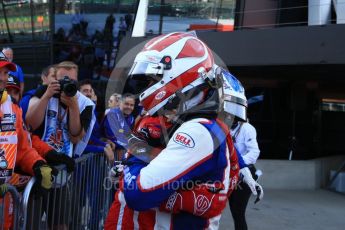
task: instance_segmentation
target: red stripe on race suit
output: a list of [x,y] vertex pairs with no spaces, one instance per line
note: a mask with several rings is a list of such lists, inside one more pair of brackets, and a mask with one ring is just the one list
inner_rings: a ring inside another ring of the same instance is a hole
[[133,218],[134,214],[134,210],[131,209],[126,205],[124,209],[123,219],[122,220],[122,224],[121,226],[123,230],[132,229],[134,229],[134,223]]
[[154,210],[151,210],[147,211],[143,211],[139,212],[138,218],[139,230],[153,230],[155,225],[156,220],[155,219],[156,215],[156,211]]
[[118,223],[120,214],[121,204],[119,201],[119,192],[118,190],[115,194],[115,198],[108,212],[108,213],[107,217],[105,221],[104,228],[106,230],[115,230]]
[[237,154],[236,154],[230,131],[228,127],[225,123],[218,119],[217,118],[217,122],[223,130],[225,132],[226,136],[227,145],[229,150],[230,158],[230,185],[228,193],[228,196],[230,196],[233,191],[234,190],[238,180],[239,176],[239,172],[240,168],[239,167]]

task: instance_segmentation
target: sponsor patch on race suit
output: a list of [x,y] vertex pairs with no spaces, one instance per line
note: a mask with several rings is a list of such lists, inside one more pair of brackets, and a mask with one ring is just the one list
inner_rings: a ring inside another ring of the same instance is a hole
[[182,132],[179,132],[175,134],[173,138],[173,141],[176,143],[189,148],[194,148],[195,144],[195,143],[192,137],[187,134]]

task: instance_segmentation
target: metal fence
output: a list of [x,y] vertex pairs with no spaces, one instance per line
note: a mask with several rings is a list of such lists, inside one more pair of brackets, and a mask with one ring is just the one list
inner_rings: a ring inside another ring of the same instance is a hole
[[[107,213],[112,201],[114,191],[111,183],[107,176],[110,169],[104,154],[98,154],[90,153],[76,159],[75,169],[73,173],[68,174],[64,166],[60,166],[56,167],[59,171],[58,175],[54,177],[53,188],[47,193],[42,195],[38,195],[35,185],[35,178],[31,178],[26,186],[21,198],[15,188],[11,186],[10,192],[15,198],[13,204],[15,204],[13,209],[14,225],[14,229],[71,229],[102,229]],[[0,223],[4,222],[5,218],[1,214],[5,209],[0,200],[0,205],[3,211],[0,211]],[[0,230],[6,229],[0,224]]]
[[[14,186],[7,184],[8,190],[4,197],[0,199],[0,230],[9,228],[11,225],[13,230],[21,229],[19,228],[20,222],[20,216],[22,213],[22,211],[20,203],[20,195]],[[11,222],[13,221],[13,227],[11,223]]]

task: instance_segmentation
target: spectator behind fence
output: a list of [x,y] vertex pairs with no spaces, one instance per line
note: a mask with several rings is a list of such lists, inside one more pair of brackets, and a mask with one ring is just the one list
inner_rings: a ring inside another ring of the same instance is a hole
[[115,143],[116,147],[116,156],[122,156],[122,155],[127,147],[128,143],[127,137],[131,134],[131,131],[134,125],[135,120],[132,114],[133,110],[134,110],[135,100],[134,96],[130,94],[124,94],[121,99],[119,108],[111,109],[105,117],[101,126],[101,130],[104,132],[104,136],[108,139]]
[[[49,85],[44,85],[37,90],[29,103],[29,108],[26,117],[27,122],[32,128],[36,134],[58,151],[74,157],[80,156],[86,146],[92,130],[95,120],[93,113],[94,107],[93,102],[78,91],[76,83],[78,79],[78,66],[71,62],[61,62],[56,66],[56,79],[49,83]],[[73,143],[75,145],[73,151]],[[64,89],[62,90],[62,85]]]
[[[56,65],[56,80],[54,80],[48,85],[44,85],[37,90],[35,94],[31,99],[29,103],[29,107],[26,118],[28,123],[34,130],[34,134],[38,135],[43,141],[47,143],[58,152],[74,158],[79,157],[85,149],[91,133],[95,120],[93,113],[94,105],[92,101],[77,90],[78,70],[78,66],[71,62],[62,62]],[[64,170],[59,172],[58,179],[55,183],[56,189],[50,197],[48,211],[48,213],[54,213],[54,215],[48,215],[48,223],[53,225],[57,228],[67,228],[68,213],[52,212],[56,208],[53,204],[59,204],[60,202],[68,200],[68,186],[65,185],[68,179],[67,174]]]
[[[42,85],[49,85],[52,81],[56,80],[55,72],[56,72],[54,65],[49,65],[42,70],[41,75]],[[31,97],[33,97],[36,91],[36,89],[32,89],[24,93],[22,98],[20,101],[20,107],[22,108],[23,114],[23,120],[26,121],[26,115]],[[41,86],[40,83],[37,87],[37,89]]]
[[[0,132],[0,136],[4,136],[8,137],[1,141],[0,162],[1,167],[0,172],[0,199],[7,193],[7,182],[11,179],[15,167],[19,169],[23,172],[36,177],[36,194],[41,193],[45,194],[52,186],[51,177],[52,179],[53,170],[37,152],[37,151],[30,147],[28,137],[25,131],[20,108],[12,102],[11,98],[5,89],[8,79],[8,71],[16,71],[16,66],[7,59],[5,55],[1,51],[0,56],[0,90],[1,106],[0,111],[2,128]],[[4,228],[9,229],[11,225],[11,221],[7,218],[10,210],[9,206],[10,204],[10,200],[8,196],[5,199],[5,206],[1,208],[5,211]]]
[[7,93],[11,96],[12,100],[13,103],[17,104],[20,102],[21,98],[20,83],[18,78],[12,75],[12,73],[9,73],[8,76],[8,78],[6,86]]
[[[20,82],[20,85],[21,93],[23,93],[24,87],[24,75],[22,69],[19,65],[15,64],[16,68],[16,70],[8,72],[10,73],[14,76],[18,78]],[[12,48],[8,47],[4,47],[2,51],[11,63],[13,61],[14,57],[14,53]]]
[[113,94],[109,97],[108,104],[108,109],[106,109],[105,114],[106,116],[107,114],[111,109],[119,107],[120,104],[121,94],[115,93]]
[[[113,162],[114,158],[114,155],[112,147],[108,142],[102,140],[102,139],[106,139],[101,136],[100,126],[97,119],[93,128],[89,142],[84,151],[86,152],[101,153],[105,153],[106,156],[109,162]],[[91,81],[87,80],[85,80],[79,83],[79,91],[87,97],[91,99],[95,99],[92,102],[97,103],[95,94],[92,85]],[[97,117],[96,110],[94,112],[96,117]]]

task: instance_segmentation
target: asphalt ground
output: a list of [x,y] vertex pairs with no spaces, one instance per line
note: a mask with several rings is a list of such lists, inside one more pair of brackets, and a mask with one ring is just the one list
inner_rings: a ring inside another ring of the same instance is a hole
[[[255,198],[252,196],[249,202],[246,213],[248,228],[250,230],[345,230],[345,195],[327,190],[318,190],[265,190],[264,200],[254,205]],[[222,215],[220,229],[225,230],[229,230],[234,229],[233,221],[228,206]]]

